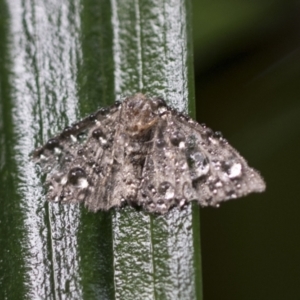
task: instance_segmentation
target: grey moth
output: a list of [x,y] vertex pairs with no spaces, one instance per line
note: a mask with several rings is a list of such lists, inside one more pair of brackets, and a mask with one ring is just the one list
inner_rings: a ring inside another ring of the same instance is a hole
[[46,180],[47,190],[46,197],[49,201],[65,203],[83,203],[90,211],[107,210],[114,207],[120,207],[126,204],[144,209],[149,212],[164,214],[174,207],[183,207],[191,201],[196,201],[202,206],[218,206],[221,202],[241,197],[253,192],[262,192],[266,189],[264,181],[258,172],[248,166],[244,158],[218,133],[205,126],[199,124],[187,116],[166,105],[165,101],[160,98],[149,98],[142,94],[136,94],[108,108],[99,110],[80,121],[64,129],[61,133],[47,141],[47,143],[33,152],[33,159],[47,175]]

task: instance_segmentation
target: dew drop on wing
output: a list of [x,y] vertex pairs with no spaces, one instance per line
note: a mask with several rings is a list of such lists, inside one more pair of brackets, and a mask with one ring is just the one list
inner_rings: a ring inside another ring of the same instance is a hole
[[158,188],[158,192],[163,196],[165,200],[169,200],[173,199],[175,194],[175,190],[173,186],[170,182],[166,181],[165,181],[161,183]]
[[182,192],[184,199],[188,200],[191,201],[189,200],[193,200],[197,199],[194,197],[196,196],[193,192],[193,188],[190,182],[185,182],[183,185]]
[[96,115],[94,114],[90,114],[88,117],[89,120],[91,121],[95,121],[96,119]]
[[68,180],[71,184],[76,185],[78,184],[79,180],[79,179],[87,177],[85,172],[82,168],[78,167],[73,167],[69,172],[68,176]]
[[170,134],[170,139],[171,143],[175,146],[179,146],[180,143],[185,141],[185,137],[182,133],[178,131],[175,131]]
[[167,208],[167,207],[164,200],[163,199],[159,199],[156,204],[156,208],[162,212],[165,212]]
[[158,138],[156,141],[156,145],[159,149],[160,148],[166,147],[166,143],[163,138]]
[[208,160],[206,156],[200,152],[196,152],[191,154],[190,153],[189,160],[191,171],[192,179],[194,180],[204,176],[207,175],[210,169],[209,161]]
[[87,132],[85,131],[82,132],[77,135],[77,139],[80,143],[84,143],[86,140],[88,136]]
[[206,135],[206,137],[210,137],[213,136],[214,132],[213,134],[213,130],[207,127],[206,126],[203,132],[204,135]]
[[71,135],[72,131],[73,131],[73,127],[69,126],[67,126],[63,131],[60,136],[62,137],[66,137],[70,135]]
[[232,159],[225,162],[223,162],[222,166],[222,170],[226,173],[228,177],[232,179],[235,178],[240,177],[242,174],[242,165],[238,162],[236,162]]
[[78,155],[81,156],[84,154],[84,150],[83,149],[79,149],[77,152]]
[[218,139],[219,139],[223,138],[223,134],[219,131],[215,131],[217,132],[214,132],[213,136]]
[[159,97],[155,98],[152,100],[152,102],[155,108],[162,107],[162,106],[166,106],[166,104],[165,100]]
[[103,131],[99,128],[95,129],[92,133],[92,135],[95,139],[99,139],[100,137],[104,137],[104,135]]
[[45,146],[45,148],[49,149],[47,150],[52,150],[58,147],[59,147],[59,140],[55,138],[51,138],[53,139],[49,139]]
[[72,162],[74,160],[73,155],[72,156],[69,152],[69,154],[65,155],[64,159],[66,163],[67,162]]

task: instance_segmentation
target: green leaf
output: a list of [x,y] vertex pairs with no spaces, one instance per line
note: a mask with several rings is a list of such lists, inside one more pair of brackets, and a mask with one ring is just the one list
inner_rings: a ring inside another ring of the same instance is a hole
[[0,280],[2,297],[11,299],[30,298],[111,299],[202,299],[202,287],[200,249],[199,208],[195,204],[182,211],[175,209],[165,216],[155,216],[130,208],[106,212],[90,213],[80,206],[67,206],[45,203],[40,174],[28,157],[30,151],[66,126],[100,106],[106,106],[122,96],[143,92],[150,96],[162,96],[173,107],[194,113],[194,99],[190,18],[191,10],[189,1],[159,0],[110,0],[55,1],[34,3],[23,1],[11,3],[0,0],[1,7],[5,18],[1,18],[1,37],[0,144],[0,196],[5,209],[0,213],[1,227],[1,262]]

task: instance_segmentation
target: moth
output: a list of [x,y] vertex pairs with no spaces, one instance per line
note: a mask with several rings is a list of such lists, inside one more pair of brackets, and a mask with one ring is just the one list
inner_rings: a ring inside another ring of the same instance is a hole
[[47,141],[47,143],[33,152],[33,159],[47,175],[46,180],[47,189],[46,198],[49,201],[65,203],[78,203],[83,202],[90,211],[107,210],[114,207],[120,207],[126,204],[144,209],[149,212],[164,214],[174,207],[182,207],[194,200],[202,206],[217,206],[224,201],[241,197],[253,192],[262,192],[266,189],[264,181],[258,172],[248,166],[245,160],[222,136],[219,132],[214,132],[209,128],[196,122],[187,116],[166,105],[162,98],[149,98],[139,93],[124,100],[108,108],[103,108],[74,124],[65,128],[61,133]]

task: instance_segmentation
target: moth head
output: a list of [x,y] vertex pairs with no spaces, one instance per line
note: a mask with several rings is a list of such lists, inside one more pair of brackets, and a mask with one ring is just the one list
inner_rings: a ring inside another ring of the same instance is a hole
[[144,94],[139,93],[131,97],[129,97],[125,100],[124,105],[123,118],[126,123],[126,127],[129,134],[135,136],[142,135],[150,129],[155,125],[158,119],[158,115],[157,111],[158,107],[164,105],[164,101],[160,99],[156,99],[150,100]]

